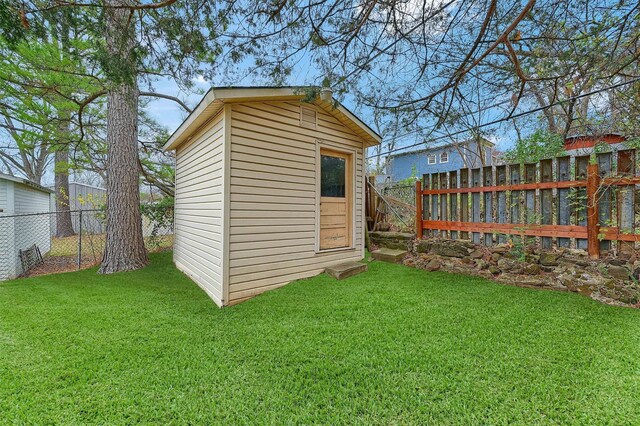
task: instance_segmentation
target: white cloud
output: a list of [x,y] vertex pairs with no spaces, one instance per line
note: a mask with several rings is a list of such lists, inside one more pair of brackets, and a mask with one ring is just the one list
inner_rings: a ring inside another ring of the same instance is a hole
[[193,82],[200,85],[209,85],[209,82],[201,75],[199,75],[193,78],[192,79]]

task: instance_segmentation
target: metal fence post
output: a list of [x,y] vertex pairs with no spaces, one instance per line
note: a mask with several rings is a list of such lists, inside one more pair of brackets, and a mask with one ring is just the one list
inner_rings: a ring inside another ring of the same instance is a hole
[[81,269],[82,259],[82,226],[83,220],[82,222],[82,217],[83,209],[79,210],[79,224],[78,245],[78,250],[77,267],[79,271]]
[[416,220],[415,218],[416,226],[416,238],[421,239],[423,235],[423,228],[422,219],[423,215],[422,210],[422,186],[420,180],[416,180],[415,185],[416,207]]

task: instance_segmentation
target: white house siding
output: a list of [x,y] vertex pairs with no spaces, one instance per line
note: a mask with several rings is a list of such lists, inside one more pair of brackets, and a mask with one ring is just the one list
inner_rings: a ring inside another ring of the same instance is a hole
[[[23,273],[18,254],[18,250],[23,250],[29,248],[35,243],[39,248],[43,256],[51,250],[51,240],[50,219],[49,215],[29,215],[15,217],[15,248],[16,270],[18,274]],[[15,213],[20,214],[43,213],[50,212],[50,206],[51,194],[31,187],[23,184],[15,183],[14,191],[15,203]]]
[[[333,117],[317,106],[305,105],[318,111],[317,130],[300,126],[300,102],[258,102],[231,104],[229,247],[229,300],[224,303],[236,303],[263,292],[283,285],[294,280],[321,274],[327,266],[351,260],[361,260],[364,254],[363,234],[363,140]],[[347,148],[355,151],[356,187],[356,202],[354,206],[355,224],[355,250],[316,253],[316,160],[318,140],[328,148]]]
[[50,212],[50,203],[51,195],[49,192],[45,192],[20,183],[15,183],[15,214],[28,213],[33,213]]
[[[0,280],[13,278],[23,273],[18,253],[19,250],[27,249],[36,243],[43,255],[49,252],[51,247],[50,219],[47,214],[39,215],[33,215],[33,213],[45,213],[50,212],[51,202],[51,193],[37,189],[25,184],[0,179],[0,186],[4,195],[5,203],[4,211],[0,216]],[[11,214],[22,216],[5,217]]]
[[222,265],[223,241],[223,192],[224,170],[224,125],[223,114],[221,113],[193,136],[192,140],[179,147],[176,155],[175,222],[174,260],[178,268],[192,278],[220,307],[223,303],[223,269]]
[[11,201],[11,206],[9,206],[9,190],[13,195],[13,182],[0,179],[0,210],[3,210],[0,213],[0,281],[15,277],[15,262],[13,261],[14,231],[14,218],[5,217],[13,212],[13,201]]
[[0,178],[0,213],[4,212],[5,213],[6,213],[8,208],[7,201],[7,181],[1,180]]

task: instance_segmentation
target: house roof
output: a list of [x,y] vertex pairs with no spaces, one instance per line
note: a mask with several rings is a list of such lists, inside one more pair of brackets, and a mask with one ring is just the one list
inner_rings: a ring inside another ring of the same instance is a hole
[[[213,116],[220,111],[225,103],[233,103],[266,100],[300,100],[305,98],[304,90],[311,87],[216,87],[210,89],[181,125],[177,128],[164,145],[163,150],[174,150],[182,143],[186,141],[204,124]],[[312,102],[331,114],[365,140],[368,147],[380,144],[383,138],[373,130],[344,106],[334,99],[328,102],[316,97]]]
[[[446,144],[424,148],[416,150],[401,152],[389,155],[389,157],[397,157],[401,156],[410,155],[420,154],[432,151],[437,151],[448,148],[454,146],[464,146],[476,141],[471,139],[463,141],[459,142],[454,142]],[[491,147],[495,147],[495,144],[489,141],[490,140],[483,139],[485,146]]]
[[594,147],[597,143],[602,142],[613,145],[623,143],[626,139],[623,133],[611,132],[610,133],[594,134],[578,134],[571,136],[565,137],[564,145],[566,150],[573,150],[577,149],[590,148]]
[[36,183],[27,179],[21,178],[6,174],[0,172],[0,180],[6,180],[26,185],[40,191],[50,193],[56,192],[52,190]]
[[[81,186],[87,188],[94,189],[102,191],[106,191],[106,188],[94,185],[86,184],[78,182],[69,182],[70,187],[74,185],[77,186]],[[47,188],[52,189],[53,189],[55,193],[55,185],[47,185]]]

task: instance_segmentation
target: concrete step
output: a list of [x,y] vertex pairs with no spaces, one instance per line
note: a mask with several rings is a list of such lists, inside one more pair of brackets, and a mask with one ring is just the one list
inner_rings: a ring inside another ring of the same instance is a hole
[[370,253],[375,260],[377,260],[392,263],[401,263],[404,258],[409,252],[405,250],[393,249],[383,247]]
[[349,262],[327,267],[325,270],[326,273],[331,276],[338,280],[341,280],[358,274],[364,272],[368,271],[368,267],[366,264],[358,262]]

